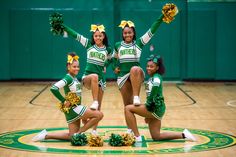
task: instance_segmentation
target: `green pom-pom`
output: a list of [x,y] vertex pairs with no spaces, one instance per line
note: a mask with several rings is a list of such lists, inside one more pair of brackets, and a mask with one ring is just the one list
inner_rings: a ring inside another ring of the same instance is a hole
[[74,146],[83,146],[87,144],[88,142],[87,143],[87,138],[85,134],[81,134],[75,133],[71,138],[71,144]]
[[58,13],[54,13],[50,15],[49,18],[50,28],[51,32],[55,35],[62,35],[64,34],[64,30],[65,28],[63,24],[63,19],[62,14]]
[[118,134],[114,134],[112,133],[109,139],[109,144],[112,146],[122,146],[123,142],[123,140],[122,136]]

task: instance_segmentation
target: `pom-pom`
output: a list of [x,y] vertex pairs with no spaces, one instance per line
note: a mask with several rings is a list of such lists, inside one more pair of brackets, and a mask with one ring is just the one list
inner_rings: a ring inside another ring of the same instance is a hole
[[75,133],[71,138],[71,144],[74,146],[83,146],[87,144],[88,142],[87,143],[87,138],[85,134],[83,134]]
[[97,135],[93,135],[91,134],[88,138],[88,145],[92,147],[99,147],[103,146],[103,138],[102,137]]
[[66,101],[69,101],[72,106],[75,105],[80,104],[81,103],[81,99],[80,96],[79,97],[76,93],[72,92],[69,92],[65,97]]
[[75,105],[77,105],[81,103],[81,97],[76,94],[77,93],[69,92],[65,97],[66,101],[70,102],[70,105],[71,106],[67,107],[62,103],[60,103],[57,105],[60,110],[65,113],[69,113],[70,108]]
[[122,136],[118,134],[114,134],[112,133],[109,139],[109,144],[112,146],[122,146],[123,142]]
[[54,13],[49,16],[49,21],[51,28],[52,29],[50,29],[54,36],[55,35],[62,35],[64,34],[64,30],[65,28],[63,24],[63,21],[62,14],[58,13]]
[[65,107],[66,106],[62,103],[58,103],[57,105],[61,112],[68,113],[69,113],[69,109],[71,108]]
[[149,112],[153,112],[159,108],[163,105],[164,105],[164,97],[162,96],[157,96],[159,95],[155,96],[154,96],[152,100],[153,101],[145,104],[147,108],[147,109]]
[[174,18],[178,12],[178,9],[176,5],[172,3],[168,3],[164,5],[162,9],[162,13],[164,16],[162,20],[166,23],[169,23],[174,20]]
[[126,133],[121,135],[123,140],[123,141],[122,145],[125,146],[130,146],[134,144],[135,143],[135,139],[134,135],[129,133]]

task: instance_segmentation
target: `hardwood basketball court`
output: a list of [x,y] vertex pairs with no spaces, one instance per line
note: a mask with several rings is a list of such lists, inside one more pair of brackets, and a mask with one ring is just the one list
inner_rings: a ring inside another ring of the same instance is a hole
[[[65,157],[82,155],[101,156],[135,156],[140,153],[143,156],[203,156],[211,157],[220,156],[235,156],[236,152],[235,142],[236,128],[236,83],[203,83],[195,82],[173,83],[165,82],[163,88],[167,110],[162,123],[163,131],[181,131],[181,129],[187,128],[193,131],[194,135],[198,138],[198,142],[190,142],[181,140],[163,141],[158,141],[154,142],[150,139],[150,135],[147,126],[141,117],[136,116],[141,133],[145,139],[145,143],[140,146],[128,147],[112,147],[108,145],[107,140],[111,133],[120,133],[126,131],[123,110],[124,109],[121,96],[115,82],[109,82],[103,98],[102,111],[104,114],[104,118],[99,124],[100,128],[98,128],[99,134],[104,137],[105,142],[103,147],[91,147],[87,146],[79,147],[71,146],[69,142],[64,141],[32,142],[31,139],[38,131],[45,128],[51,131],[65,131],[67,126],[64,116],[56,106],[57,100],[49,91],[52,82],[0,82],[0,98],[1,102],[0,107],[0,135],[0,157],[24,157],[28,156],[41,157]],[[83,87],[82,103],[88,105],[92,103],[91,92]],[[141,101],[145,102],[145,95],[144,86],[142,86],[141,93]],[[24,148],[27,146],[34,146],[31,148]],[[14,136],[21,138],[14,139]],[[20,144],[25,145],[20,148]],[[226,142],[225,146],[222,142]],[[40,149],[33,150],[38,147]]]

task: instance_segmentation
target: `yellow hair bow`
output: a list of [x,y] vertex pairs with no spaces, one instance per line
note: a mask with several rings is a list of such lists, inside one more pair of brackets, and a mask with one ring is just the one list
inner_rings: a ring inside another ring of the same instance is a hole
[[120,26],[123,30],[125,26],[128,25],[128,27],[135,27],[134,23],[132,21],[128,21],[122,20],[119,26],[119,28]]
[[72,57],[73,56],[69,55],[68,54],[67,63],[73,64],[71,63],[75,60],[76,61],[78,61],[79,57],[79,56],[76,55]]
[[105,27],[102,25],[98,25],[92,24],[91,26],[91,30],[90,31],[94,32],[98,30],[100,32],[105,32]]

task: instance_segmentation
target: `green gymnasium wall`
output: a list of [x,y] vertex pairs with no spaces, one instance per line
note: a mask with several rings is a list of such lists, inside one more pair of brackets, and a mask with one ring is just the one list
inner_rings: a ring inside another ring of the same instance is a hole
[[[152,23],[161,13],[161,9],[164,4],[168,2],[173,2],[179,7],[179,13],[175,20],[170,24],[162,24],[151,41],[144,47],[141,60],[141,65],[145,70],[146,58],[151,53],[157,53],[163,56],[166,67],[166,73],[164,76],[166,80],[236,80],[236,51],[234,47],[236,43],[236,22],[235,18],[236,12],[236,1],[232,1],[219,0],[215,1],[197,0],[176,0],[172,1],[162,0],[82,0],[60,0],[62,1],[52,0],[45,1],[39,0],[0,0],[0,28],[1,32],[0,39],[0,80],[14,80],[19,79],[36,80],[59,79],[65,75],[66,52],[76,51],[80,57],[81,70],[79,78],[81,78],[86,62],[86,50],[77,42],[71,38],[64,38],[57,36],[53,36],[49,29],[48,16],[55,11],[62,13],[64,18],[64,22],[83,35],[89,38],[92,36],[89,31],[91,23],[101,23],[105,25],[110,44],[112,48],[115,42],[121,40],[121,30],[117,27],[122,19],[131,20],[136,24],[137,37],[141,36],[148,30]],[[110,67],[106,75],[108,79],[114,79],[115,77]],[[149,48],[154,46],[154,52]]]

